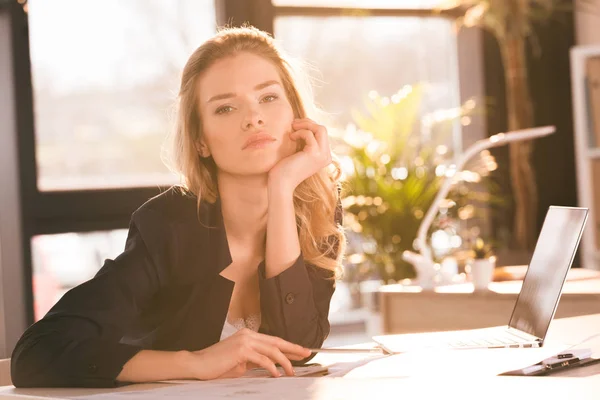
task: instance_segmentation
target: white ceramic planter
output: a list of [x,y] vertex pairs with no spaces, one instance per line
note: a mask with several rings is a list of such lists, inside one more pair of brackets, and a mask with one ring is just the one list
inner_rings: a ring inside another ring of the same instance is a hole
[[487,290],[489,285],[493,278],[493,275],[496,262],[496,258],[492,256],[488,258],[482,259],[475,259],[470,262],[470,274],[473,285],[475,291]]

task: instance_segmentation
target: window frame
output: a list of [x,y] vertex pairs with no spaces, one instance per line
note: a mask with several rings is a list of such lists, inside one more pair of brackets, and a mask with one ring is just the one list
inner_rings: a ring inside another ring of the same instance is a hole
[[[459,100],[461,104],[471,98],[483,99],[485,95],[485,85],[483,51],[483,32],[480,28],[475,27],[466,29],[461,29],[457,35],[457,49],[459,92]],[[346,16],[361,17],[434,17],[455,20],[463,15],[462,11],[457,9],[440,11],[430,8],[364,8],[316,6],[281,6],[273,5],[271,1],[267,0],[271,7],[273,19],[284,16],[289,17],[297,16],[314,17],[342,17]],[[484,116],[476,115],[471,118],[471,124],[462,128],[461,143],[455,143],[455,147],[461,151],[476,141],[485,137],[487,126]],[[273,23],[271,23],[269,32],[273,34]],[[253,0],[263,4],[265,0]]]
[[18,18],[20,6],[15,6],[12,2],[0,1],[0,105],[0,119],[5,122],[0,126],[0,182],[3,192],[0,196],[0,358],[8,358],[27,323],[25,310],[31,307],[30,298],[27,294],[31,292],[31,279],[25,266],[30,253],[29,248],[23,241],[25,236],[23,222],[22,191],[24,184],[19,175],[19,160],[24,155],[20,151],[20,144],[24,139],[18,133],[28,130],[31,115],[21,111],[21,105],[29,103],[27,91],[16,90],[19,84],[26,86],[28,81],[25,71],[18,69],[22,66],[20,62],[26,55],[17,44],[22,26]]

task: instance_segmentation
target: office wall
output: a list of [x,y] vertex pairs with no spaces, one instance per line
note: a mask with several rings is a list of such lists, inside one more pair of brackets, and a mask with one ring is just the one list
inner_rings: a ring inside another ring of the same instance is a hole
[[600,44],[600,0],[586,0],[584,1],[577,1],[577,6],[575,14],[575,23],[576,27],[575,31],[576,41],[576,45]]
[[0,6],[0,166],[0,358],[8,357],[25,327],[24,298],[24,283],[21,220],[17,141],[17,125],[15,101],[13,60],[12,53],[12,30],[10,13]]

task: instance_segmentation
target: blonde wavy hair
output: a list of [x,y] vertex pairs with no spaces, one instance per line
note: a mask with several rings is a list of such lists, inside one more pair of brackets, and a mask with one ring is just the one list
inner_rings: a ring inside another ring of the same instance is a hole
[[[314,108],[312,98],[309,103],[306,95],[301,97],[298,82],[301,78],[295,79],[297,72],[292,60],[279,49],[270,35],[251,26],[233,28],[229,27],[221,29],[218,33],[195,50],[188,60],[183,70],[176,106],[175,127],[171,142],[170,167],[181,176],[183,189],[197,197],[199,213],[202,200],[214,203],[218,197],[217,176],[217,168],[212,157],[206,158],[200,157],[196,145],[202,138],[202,124],[197,101],[197,81],[208,68],[218,60],[244,52],[251,53],[270,61],[277,69],[295,118],[307,118],[306,104]],[[341,168],[337,160],[333,154],[333,163],[307,179],[296,188],[294,194],[294,205],[301,249],[304,259],[315,266],[339,274],[346,241],[342,227],[336,223],[336,215],[341,218],[340,187]]]

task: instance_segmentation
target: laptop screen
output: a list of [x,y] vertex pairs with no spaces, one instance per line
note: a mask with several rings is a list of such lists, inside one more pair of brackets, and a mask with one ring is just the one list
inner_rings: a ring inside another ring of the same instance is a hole
[[550,323],[556,310],[566,276],[575,256],[587,217],[588,211],[584,208],[559,207],[551,206],[548,211],[531,260],[508,326],[524,331],[539,338],[545,338]]

